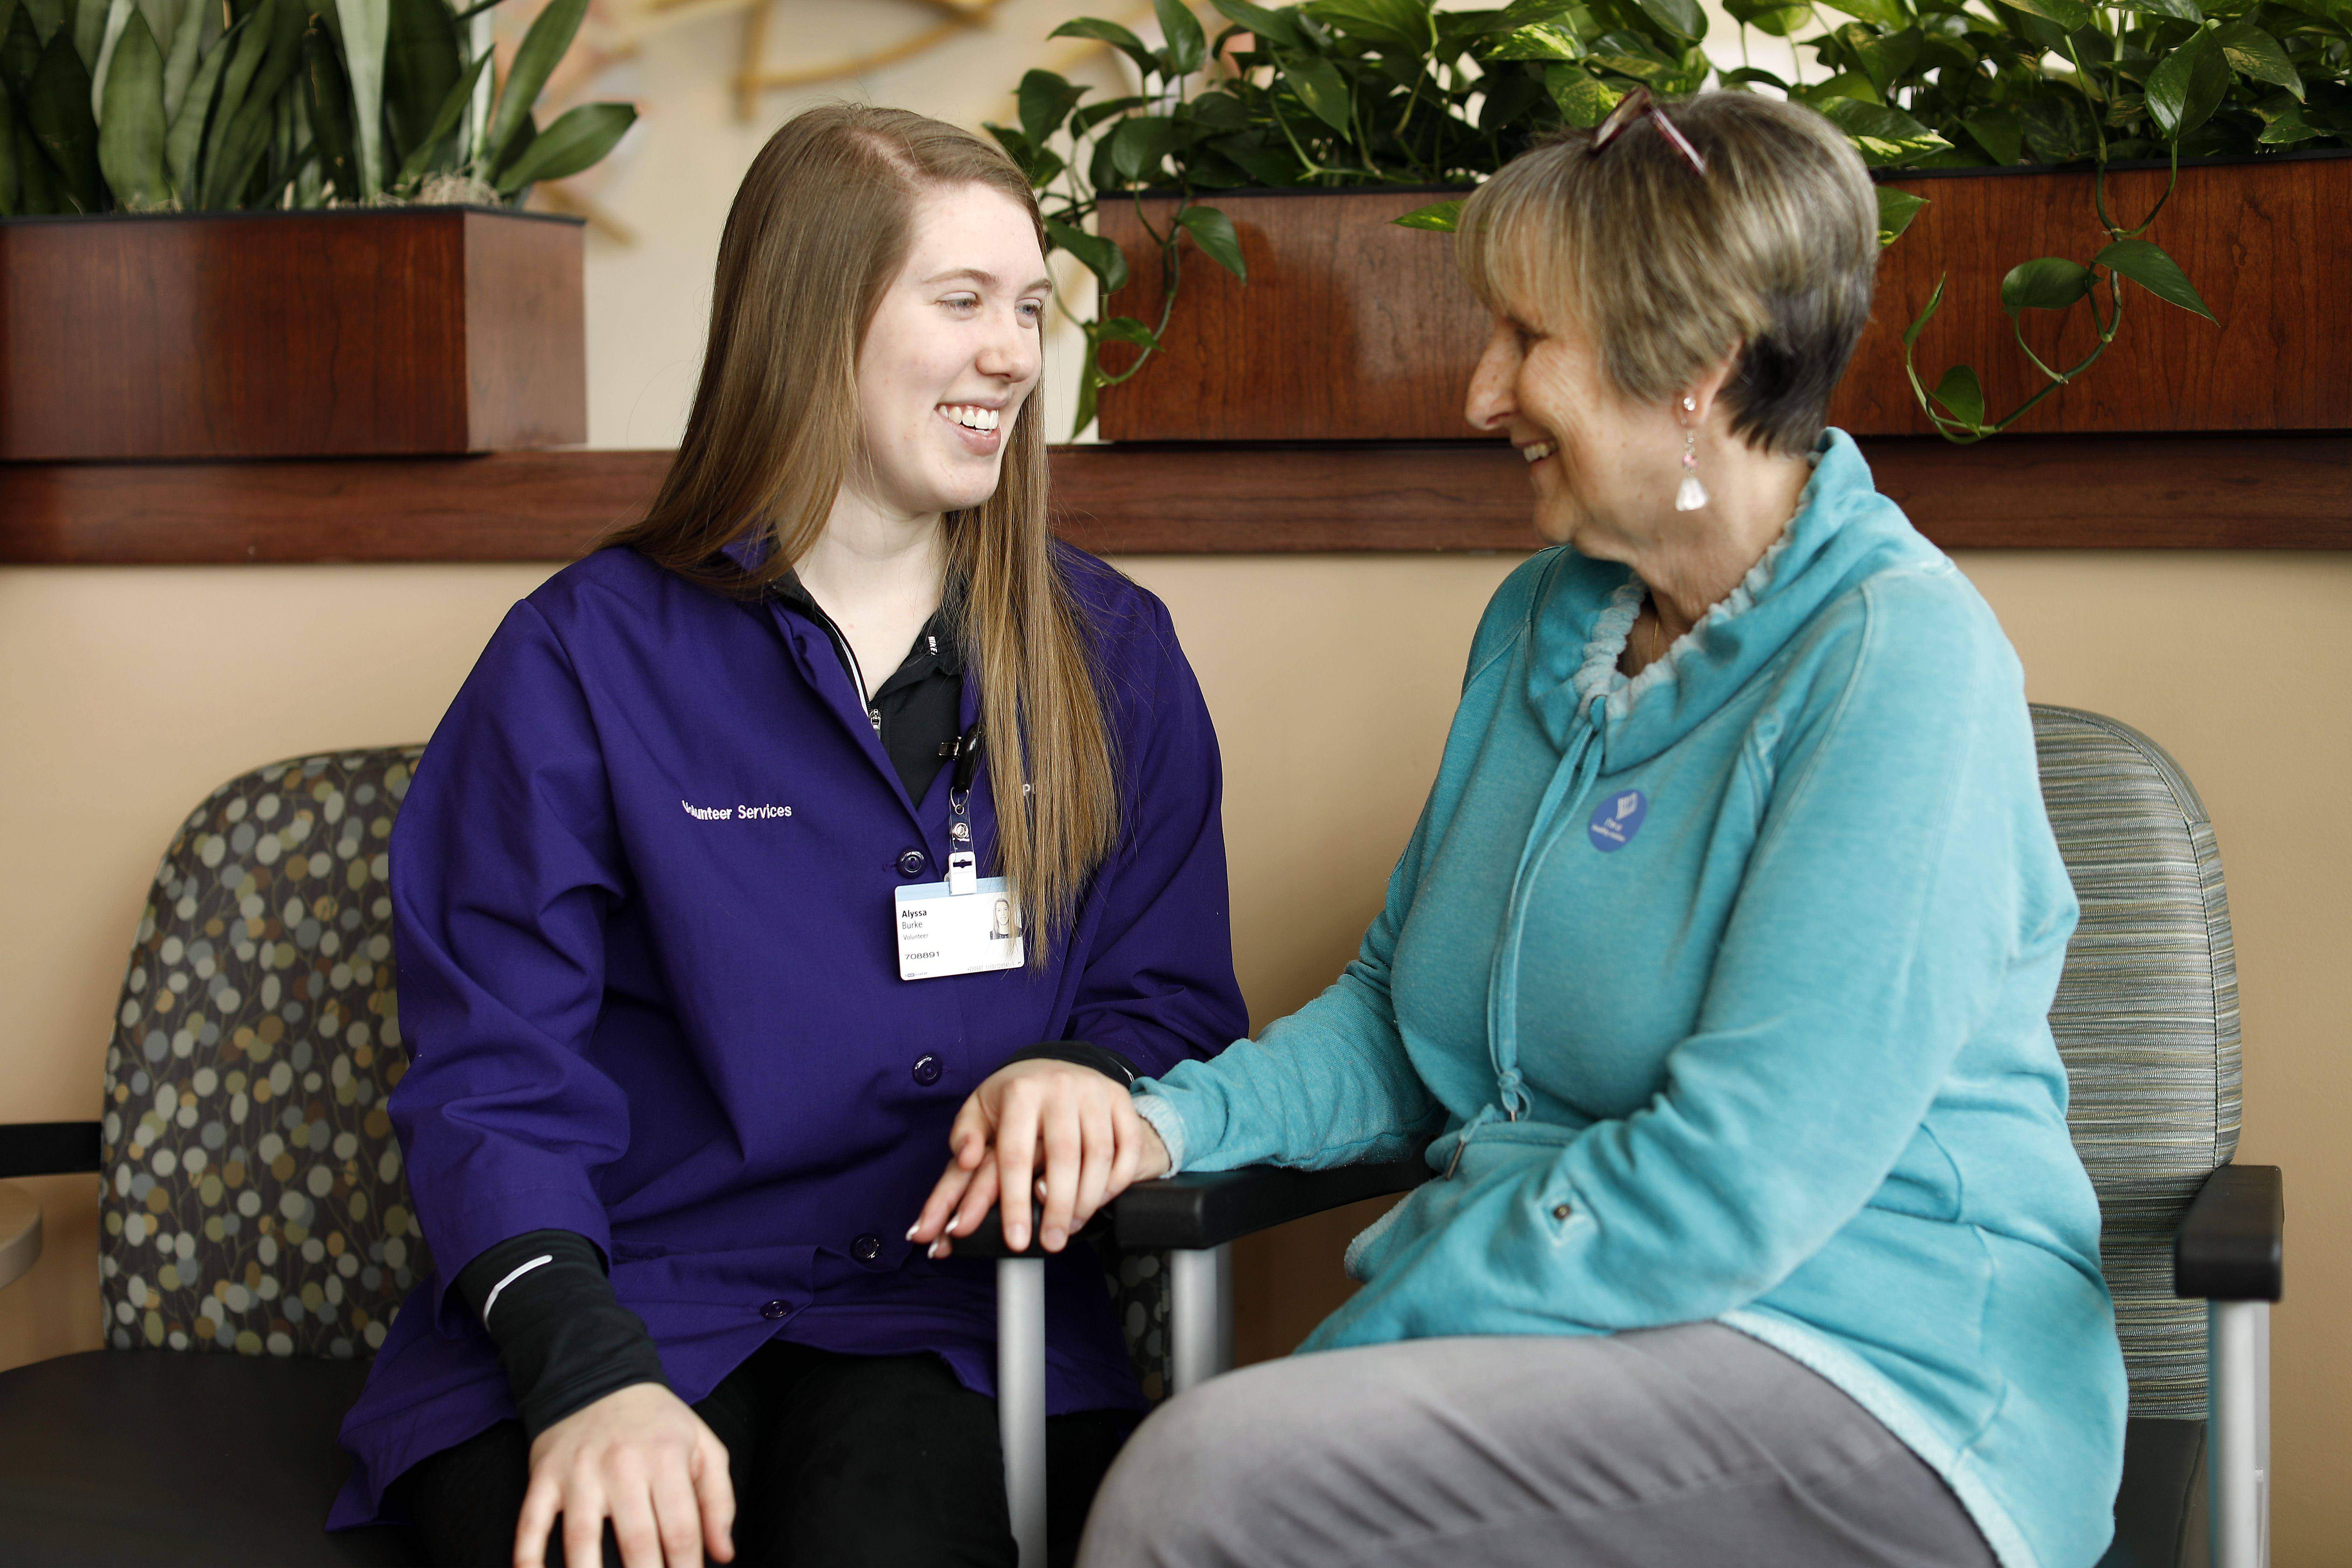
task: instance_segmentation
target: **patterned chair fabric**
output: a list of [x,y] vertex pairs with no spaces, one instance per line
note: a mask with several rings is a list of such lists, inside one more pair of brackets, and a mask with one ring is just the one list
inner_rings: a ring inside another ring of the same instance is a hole
[[[405,746],[293,760],[259,769],[221,787],[186,821],[165,853],[138,930],[106,1064],[100,1270],[103,1323],[110,1344],[342,1358],[373,1351],[409,1289],[433,1268],[405,1190],[401,1151],[382,1102],[406,1068],[397,1011],[387,867],[387,837],[423,748]],[[1104,1258],[1139,1378],[1155,1400],[1169,1384],[1168,1291],[1160,1258]]]
[[390,935],[386,838],[422,748],[408,746],[301,759],[259,769],[221,787],[186,820],[163,858],[132,950],[106,1066],[100,1255],[103,1324],[110,1344],[351,1358],[379,1346],[400,1299],[432,1267],[413,1217],[383,1097],[404,1073]]
[[2146,736],[2109,718],[2068,709],[2036,706],[2032,712],[2045,805],[2083,911],[2050,1017],[2071,1082],[2069,1128],[2099,1195],[2103,1216],[2102,1267],[2114,1295],[2131,1387],[2132,1415],[2201,1419],[2206,1414],[2205,1305],[2172,1296],[2171,1236],[2204,1178],[2235,1153],[2240,1117],[2240,1040],[2233,947],[2214,831],[2200,797],[2171,758]]

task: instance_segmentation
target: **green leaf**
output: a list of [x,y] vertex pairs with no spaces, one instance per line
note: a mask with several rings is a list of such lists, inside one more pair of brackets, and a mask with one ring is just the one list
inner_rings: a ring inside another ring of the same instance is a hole
[[1023,132],[1034,149],[1043,149],[1090,88],[1073,84],[1058,74],[1040,69],[1031,69],[1023,76],[1015,94]]
[[1878,241],[1882,248],[1894,243],[1907,228],[1916,216],[1927,204],[1926,199],[1891,186],[1880,185],[1876,188],[1878,214]]
[[1068,129],[1073,137],[1085,135],[1104,121],[1132,110],[1148,106],[1154,100],[1147,96],[1130,95],[1096,102],[1079,109],[1070,116]]
[[2141,285],[2158,297],[2219,324],[2218,320],[2170,256],[2153,242],[2140,238],[2129,238],[2112,243],[2094,257],[2093,265],[2108,267],[2111,270]]
[[1349,129],[1349,100],[1347,81],[1331,62],[1319,58],[1286,64],[1282,68],[1282,76],[1311,112],[1331,128],[1345,134]]
[[1173,129],[1168,117],[1158,115],[1134,115],[1119,122],[1110,139],[1113,165],[1124,183],[1132,187],[1158,172],[1173,142]]
[[1077,18],[1054,28],[1046,37],[1050,38],[1066,37],[1081,37],[1111,45],[1129,56],[1147,76],[1157,76],[1161,68],[1159,59],[1131,30],[1116,23],[1095,18]]
[[251,13],[229,26],[204,55],[177,110],[171,118],[164,142],[167,174],[184,208],[199,206],[202,195],[200,155],[210,110],[216,100],[225,68],[239,47]]
[[500,195],[510,197],[536,182],[563,178],[583,172],[607,154],[637,119],[634,105],[603,102],[578,106],[567,110],[534,137],[529,146],[499,174],[495,187]]
[[2167,140],[2176,142],[2200,128],[2217,108],[2229,85],[2230,72],[2218,49],[2211,46],[2212,33],[2201,31],[2177,47],[2155,67],[2147,79],[2145,101],[2151,119]]
[[1817,106],[1819,111],[1839,127],[1854,145],[1867,165],[1879,166],[1900,164],[1949,146],[1946,140],[1901,110],[1850,98],[1836,98]]
[[2119,7],[2158,16],[2200,23],[2203,20],[2203,13],[2193,0],[2107,0]]
[[1207,58],[1207,40],[1201,24],[1183,0],[1154,0],[1155,11],[1166,41],[1162,55],[1168,76],[1172,79],[1199,70]]
[[1216,208],[1194,205],[1186,206],[1178,215],[1177,221],[1213,260],[1244,281],[1247,281],[1247,268],[1235,227],[1228,216]]
[[[389,27],[388,0],[331,0],[330,27],[336,35],[352,103],[352,151],[360,187],[353,199],[370,199],[379,194],[387,167],[383,137],[384,67]],[[571,0],[551,0],[550,12],[564,6]]]
[[[21,155],[16,116],[13,98],[4,84],[0,84],[0,216],[26,216],[21,204],[22,191],[18,161]],[[0,28],[5,28],[10,23],[0,23]]]
[[1940,308],[1948,274],[1939,275],[1938,281],[1927,305],[1905,331],[1903,340],[1906,352],[1914,346],[1926,327]]
[[1813,10],[1806,5],[1764,5],[1750,8],[1748,15],[1738,18],[1743,24],[1772,37],[1790,37],[1816,18]]
[[[360,189],[356,152],[352,128],[349,88],[336,47],[323,20],[314,17],[305,33],[303,46],[309,108],[313,134],[329,180],[333,182],[336,198],[348,202],[358,198]],[[196,86],[191,89],[192,101],[204,86],[201,73]]]
[[1311,0],[1302,7],[1303,14],[1344,34],[1374,45],[1424,54],[1434,47],[1435,34],[1429,0]]
[[2091,25],[2092,9],[2081,0],[2001,0],[2002,4],[2012,9],[2050,22],[2069,33]]
[[[181,0],[136,0],[140,13],[147,22],[151,35],[157,46],[160,57],[168,58],[184,10]],[[202,4],[202,0],[186,0],[189,7]]]
[[[393,184],[403,188],[431,171],[436,151],[456,131],[480,77],[494,56],[485,50],[446,91],[439,110],[427,130],[408,153]],[[336,155],[330,146],[330,135],[322,126],[315,135],[331,170]],[[341,147],[342,155],[348,159],[347,128],[338,125],[334,133]]]
[[[515,56],[490,119],[485,144],[485,159],[494,177],[518,151],[509,146],[522,120],[530,114],[546,83],[570,47],[587,11],[589,0],[551,0],[533,21]],[[348,5],[352,0],[338,0]]]
[[1864,21],[1890,29],[1900,29],[1911,20],[1899,0],[1826,0],[1832,8],[1857,17]]
[[2046,257],[2022,263],[2010,270],[2001,281],[2000,296],[2003,309],[2013,317],[2024,310],[2065,310],[2089,294],[2096,279],[2088,268],[2064,258]]
[[1997,165],[2006,166],[2019,163],[2023,153],[2023,132],[2021,119],[2013,110],[1993,107],[1967,117],[1962,121],[1962,126],[1979,143]]
[[2279,91],[2253,106],[2265,123],[2257,139],[2260,143],[2266,145],[2287,145],[2330,133],[2327,128],[2311,123],[2305,117],[2303,105],[2287,93]]
[[98,160],[98,127],[90,110],[91,83],[68,30],[60,25],[44,47],[26,96],[25,109],[32,132],[57,174],[61,195],[78,213],[95,214],[105,209],[105,188]]
[[1535,24],[1511,32],[1479,50],[1482,58],[1494,60],[1538,59],[1570,61],[1580,58],[1585,49],[1572,33],[1556,24]]
[[1132,317],[1114,316],[1102,321],[1097,330],[1099,337],[1129,343],[1147,349],[1157,347],[1158,336],[1148,324]]
[[71,14],[65,0],[22,0],[21,8],[26,12],[36,30],[37,40],[44,48],[57,29],[70,19]]
[[5,35],[0,35],[0,81],[4,81],[21,110],[40,59],[43,45],[29,3],[18,5],[10,19]]
[[[130,0],[68,0],[68,20],[64,24],[73,37],[78,53],[96,83],[102,82],[108,49],[125,24],[133,6]],[[93,102],[93,114],[98,112],[100,104]]]
[[1406,227],[1448,233],[1456,232],[1464,202],[1461,198],[1432,204],[1416,209],[1391,220],[1396,225]]
[[1686,41],[1696,42],[1705,37],[1707,26],[1706,16],[1697,0],[1635,0],[1642,13],[1659,27],[1676,37]]
[[1129,268],[1121,248],[1108,238],[1086,232],[1067,223],[1049,218],[1045,226],[1054,245],[1074,256],[1097,278],[1105,293],[1114,293],[1124,288],[1129,280]]
[[1948,370],[1931,395],[1941,405],[1958,421],[1972,429],[1979,427],[1984,419],[1985,403],[1982,388],[1977,374],[1969,366],[1955,365]]
[[2305,95],[2302,79],[2278,39],[2249,20],[2242,19],[2226,25],[2211,35],[2211,47],[2219,48],[2227,65],[2241,76],[2284,89],[2300,100]]
[[452,86],[460,75],[464,64],[456,26],[445,0],[388,0],[385,68],[385,105],[395,145],[391,156],[407,162],[422,148],[428,150],[455,129],[455,122],[438,135],[427,138]]
[[1623,96],[1623,90],[1608,85],[1582,68],[1570,65],[1555,65],[1546,68],[1545,84],[1568,124],[1580,129],[1593,129],[1602,121]]
[[1305,41],[1288,16],[1244,0],[1210,0],[1215,9],[1234,24],[1245,29],[1255,37],[1280,47],[1297,48],[1305,47]]
[[207,5],[209,0],[188,0],[189,10],[176,28],[165,55],[163,79],[163,104],[166,126],[176,119],[193,77],[205,43],[205,28],[198,16],[198,8]]
[[99,138],[100,165],[119,205],[133,210],[155,210],[168,205],[173,195],[164,163],[163,58],[143,16],[134,14],[126,25],[109,62],[109,79]]
[[[274,129],[278,97],[301,63],[305,16],[302,0],[259,0],[236,57],[231,60],[206,141],[202,183],[203,205],[211,207],[236,205],[268,147]],[[239,79],[249,50],[257,58],[257,67]]]

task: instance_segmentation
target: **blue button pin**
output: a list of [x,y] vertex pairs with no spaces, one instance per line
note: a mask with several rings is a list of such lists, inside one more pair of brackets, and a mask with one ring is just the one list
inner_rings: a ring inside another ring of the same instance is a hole
[[1612,794],[1604,798],[1592,813],[1588,824],[1588,835],[1594,847],[1603,852],[1612,852],[1627,844],[1638,831],[1646,816],[1647,802],[1642,791],[1633,790]]

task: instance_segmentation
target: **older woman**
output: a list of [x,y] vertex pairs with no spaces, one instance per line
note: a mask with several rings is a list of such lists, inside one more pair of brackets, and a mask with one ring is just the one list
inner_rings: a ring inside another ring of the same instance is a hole
[[1823,409],[1867,316],[1875,248],[1874,193],[1854,153],[1811,110],[1726,92],[1662,110],[1630,102],[1609,126],[1529,153],[1470,198],[1457,247],[1496,323],[1468,397],[1472,424],[1507,435],[1527,459],[1547,549],[1508,577],[1481,623],[1437,781],[1358,959],[1322,997],[1213,1060],[1183,1063],[1140,1089],[1141,1173],[1388,1157],[1432,1131],[1433,1179],[1353,1243],[1347,1263],[1361,1288],[1290,1361],[1237,1373],[1181,1398],[1146,1423],[1106,1482],[1082,1562],[1169,1564],[2093,1564],[2109,1537],[2126,1390],[2097,1251],[2098,1211],[2064,1125],[2067,1084],[2045,1020],[2077,908],[2043,813],[2019,665],[1992,614],[1952,563],[1911,528]]

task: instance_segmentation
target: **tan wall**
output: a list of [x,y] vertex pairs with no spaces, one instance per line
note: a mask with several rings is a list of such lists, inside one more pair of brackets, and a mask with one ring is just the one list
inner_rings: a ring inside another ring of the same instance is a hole
[[[155,859],[181,816],[223,778],[287,753],[424,737],[506,605],[544,574],[537,568],[0,570],[0,1120],[74,1119],[94,1115],[102,1050],[128,942]],[[2352,1365],[2332,1304],[2352,1295],[2346,1249],[2352,1159],[2338,1125],[2352,1091],[2341,1020],[2352,1016],[2352,968],[2341,957],[2352,849],[2343,801],[2352,747],[2352,563],[2337,556],[2008,553],[1964,560],[2020,646],[2035,699],[2088,706],[2141,726],[2175,752],[2210,801],[2229,868],[2247,1037],[2244,1157],[2286,1166],[2292,1201],[2292,1293],[2277,1320],[2278,1562],[2285,1568],[2351,1561],[2352,1513],[2340,1487]],[[1433,768],[1471,626],[1507,558],[1139,559],[1122,563],[1168,600],[1210,699],[1226,753],[1237,958],[1259,1023],[1312,996],[1353,951]],[[48,1251],[32,1277],[0,1295],[0,1366],[98,1345],[93,1181],[37,1181],[53,1223]],[[1339,1295],[1336,1258],[1345,1222],[1304,1226],[1250,1249],[1241,1300],[1244,1343],[1258,1355],[1285,1349]]]

